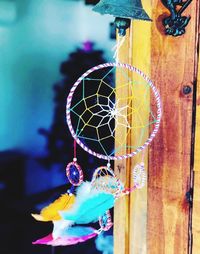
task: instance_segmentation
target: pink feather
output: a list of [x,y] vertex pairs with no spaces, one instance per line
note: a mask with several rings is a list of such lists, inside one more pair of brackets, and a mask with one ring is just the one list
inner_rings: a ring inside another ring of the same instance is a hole
[[[50,234],[40,239],[39,239],[32,243],[33,244],[51,245],[52,246],[62,246],[73,245],[82,242],[84,242],[92,238],[97,236],[98,234],[95,230],[94,228],[88,227],[77,227],[79,231],[81,229],[82,232],[86,231],[87,232],[89,231],[90,233],[88,234],[76,236],[74,234],[70,234],[70,231],[68,235],[66,234],[63,236],[59,236],[58,238],[54,239],[52,235],[53,234]],[[76,228],[75,226],[74,228]]]

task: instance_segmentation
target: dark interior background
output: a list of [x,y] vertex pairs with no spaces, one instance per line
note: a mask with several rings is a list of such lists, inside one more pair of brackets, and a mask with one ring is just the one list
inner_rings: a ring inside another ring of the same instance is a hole
[[[49,233],[52,229],[51,223],[43,223],[35,221],[30,215],[31,212],[37,212],[43,207],[55,199],[62,193],[66,192],[70,187],[65,174],[65,165],[72,160],[73,141],[65,122],[65,99],[71,86],[82,73],[89,68],[103,61],[112,61],[112,48],[114,44],[112,22],[113,18],[109,16],[102,16],[92,11],[92,4],[99,2],[90,0],[9,0],[0,0],[0,123],[0,201],[1,205],[0,214],[0,254],[51,253],[59,254],[63,253],[103,253],[96,249],[95,239],[75,246],[67,247],[32,246],[31,242]],[[85,180],[90,180],[95,167],[100,166],[103,162],[90,156],[78,147],[78,160],[84,170]],[[104,243],[110,248],[111,240]],[[113,232],[108,232],[109,236]]]

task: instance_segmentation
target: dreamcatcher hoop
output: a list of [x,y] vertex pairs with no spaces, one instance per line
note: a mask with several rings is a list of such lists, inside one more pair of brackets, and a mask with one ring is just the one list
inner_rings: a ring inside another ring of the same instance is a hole
[[[83,181],[83,172],[79,164],[75,161],[68,163],[67,167],[66,168],[66,176],[67,176],[69,181],[73,186],[77,186],[81,185],[81,184]],[[76,175],[71,176],[71,174],[75,173],[74,174]],[[72,167],[73,169],[74,168],[72,173],[71,171]],[[77,171],[76,173],[74,170],[74,169]]]
[[[83,149],[90,154],[104,160],[120,160],[128,158],[133,156],[145,149],[151,142],[156,135],[158,131],[160,125],[161,117],[161,103],[160,96],[158,91],[151,80],[141,71],[138,69],[128,64],[116,62],[114,63],[107,63],[101,64],[90,69],[83,74],[73,85],[67,98],[66,111],[66,120],[70,131],[72,136],[75,140],[82,148]],[[156,101],[157,111],[156,122],[154,128],[149,137],[144,143],[143,145],[136,148],[136,150],[128,154],[113,156],[107,156],[103,154],[98,153],[92,150],[87,146],[83,143],[81,141],[77,136],[72,125],[70,110],[73,96],[76,89],[81,82],[91,73],[97,70],[104,69],[102,68],[107,68],[110,67],[117,67],[124,68],[136,73],[140,76],[147,82],[151,89],[154,95]]]
[[[94,171],[92,179],[91,184],[93,188],[99,191],[104,191],[110,193],[111,193],[116,197],[114,198],[118,198],[123,191],[124,189],[124,187],[120,180],[118,179],[111,168],[107,166],[103,166],[99,167]],[[101,181],[98,180],[101,179]]]
[[99,220],[100,230],[104,231],[108,231],[113,225],[111,215],[110,210],[107,210],[104,214],[103,216],[99,217]]

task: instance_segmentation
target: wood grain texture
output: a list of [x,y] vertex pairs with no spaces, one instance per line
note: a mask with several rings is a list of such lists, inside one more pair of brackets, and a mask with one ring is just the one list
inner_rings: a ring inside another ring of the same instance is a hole
[[186,30],[186,34],[180,37],[175,38],[164,34],[163,28],[161,22],[167,12],[159,0],[152,0],[153,9],[152,44],[151,69],[152,77],[161,94],[163,109],[163,116],[160,130],[150,149],[149,162],[148,201],[148,217],[147,244],[148,254],[184,254],[188,253],[188,230],[189,206],[186,200],[185,195],[189,188],[190,178],[190,165],[192,114],[193,97],[192,93],[188,95],[184,95],[182,91],[185,85],[193,86],[195,70],[195,56],[196,50],[195,46],[196,22],[196,16],[197,6],[194,0],[184,14],[191,14],[191,20]]
[[[200,58],[198,53],[198,67],[197,71],[198,71],[197,75],[197,79],[196,100],[196,113],[195,134],[195,139],[194,160],[194,185],[193,189],[194,189],[193,197],[193,201],[192,222],[192,228],[193,240],[192,253],[194,254],[198,254],[200,251]],[[199,38],[197,38],[197,45],[199,42]],[[200,28],[199,31],[200,33]]]
[[[147,185],[141,189],[134,191],[130,196],[130,215],[129,230],[130,234],[129,247],[129,254],[147,254],[147,233],[146,235],[147,229]],[[132,65],[135,66],[141,70],[148,76],[150,76],[151,66],[151,22],[137,21],[133,21],[131,29],[132,29],[132,44],[133,42],[132,51]],[[148,122],[149,117],[149,113],[150,101],[147,95],[143,110],[142,119],[144,122]],[[131,158],[130,168],[133,170],[134,166],[142,161],[143,152]],[[137,141],[140,134],[136,129],[132,134],[131,139],[131,144],[134,145]],[[151,1],[143,1],[145,10],[148,12],[149,16],[151,16]],[[144,160],[146,171],[148,168],[148,147],[144,152]],[[134,92],[136,97],[143,98],[141,93],[145,94],[145,90],[137,91],[135,88]],[[146,132],[143,138],[143,143],[148,137],[150,133]],[[130,185],[133,185],[133,179],[131,179]],[[133,119],[133,124],[135,124],[135,119]],[[141,31],[145,31],[142,34]]]
[[[148,167],[148,188],[140,190],[117,202],[115,207],[114,248],[114,254],[188,254],[188,239],[189,207],[185,195],[190,186],[192,120],[193,94],[183,95],[183,87],[186,85],[193,87],[195,78],[197,41],[197,25],[199,0],[193,1],[189,8],[185,11],[185,15],[190,15],[191,19],[189,24],[186,29],[186,34],[180,37],[165,36],[161,20],[169,14],[167,9],[162,5],[160,0],[154,0],[148,5],[146,1],[145,7],[154,21],[150,24],[141,22],[133,22],[130,30],[127,35],[125,43],[120,51],[120,61],[134,65],[149,75],[159,90],[161,94],[163,109],[163,115],[161,127],[149,150],[149,158],[144,158]],[[200,254],[200,248],[200,200],[200,142],[195,142],[195,149],[194,205],[193,212],[193,254]],[[132,185],[131,174],[131,168],[141,160],[141,155],[138,155],[130,160],[115,163],[115,171],[118,175],[128,186]],[[196,137],[200,137],[200,98],[199,94],[197,98],[196,127]],[[127,142],[134,143],[135,138],[132,134]],[[117,85],[123,80],[119,75],[117,78]],[[118,129],[118,135],[121,129]]]
[[[114,212],[114,254],[128,254],[129,252],[128,245],[129,247],[129,197],[124,197],[116,201]],[[120,161],[116,161],[114,171],[118,178],[124,183],[130,184],[129,183],[130,170],[127,166],[127,160]],[[129,55],[130,41],[130,31],[128,28],[125,41],[120,49],[119,53],[119,57],[120,61],[126,63],[130,63]],[[126,85],[123,89],[117,89],[116,94],[116,100],[122,96],[126,97],[130,91]],[[119,125],[115,132],[115,137],[121,137],[122,141],[124,138],[127,134],[122,126]],[[127,81],[121,73],[117,72],[116,75],[116,87],[118,88],[122,84]],[[120,151],[126,155],[126,149]],[[115,144],[115,149],[117,149],[119,145]],[[127,143],[129,140],[124,141]]]
[[[114,246],[114,254],[127,254],[131,253],[138,254],[146,254],[146,231],[147,209],[147,189],[146,187],[140,190],[137,190],[129,196],[125,197],[117,202],[115,207]],[[120,50],[120,61],[123,62],[128,63],[140,69],[148,75],[150,72],[150,46],[151,24],[147,22],[136,21],[132,25],[126,36],[126,42]],[[132,169],[136,164],[141,162],[141,153],[125,161],[115,163],[115,172],[121,180],[125,183],[127,188],[133,185]],[[138,141],[137,132],[135,131],[127,136],[126,144],[133,146]],[[122,93],[130,96],[130,88],[127,87],[122,90],[117,91],[117,97],[120,97]],[[123,76],[117,73],[117,87],[121,85],[125,81]],[[116,136],[124,137],[123,129],[119,126],[116,131]],[[134,95],[137,99],[137,96],[141,97],[141,93],[144,94],[144,90],[137,91],[132,87],[134,90]],[[148,121],[149,114],[143,110],[142,119]],[[148,149],[146,149],[145,163],[146,167],[148,166],[147,153]],[[134,75],[127,71],[127,76],[134,79]],[[142,138],[146,141],[148,133]],[[141,29],[145,30],[145,33],[140,33]],[[134,37],[137,37],[137,41],[134,43]],[[142,44],[143,41],[149,42],[145,44]],[[128,149],[124,151],[128,154]],[[138,123],[134,122],[135,126]],[[133,119],[129,121],[136,121]],[[147,107],[149,102],[147,101]],[[138,76],[137,79],[139,82]]]

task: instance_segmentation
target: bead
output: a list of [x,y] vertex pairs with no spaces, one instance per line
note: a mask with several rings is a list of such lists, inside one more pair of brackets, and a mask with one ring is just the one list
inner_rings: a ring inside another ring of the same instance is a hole
[[107,167],[110,168],[111,166],[111,164],[109,163],[107,163]]

